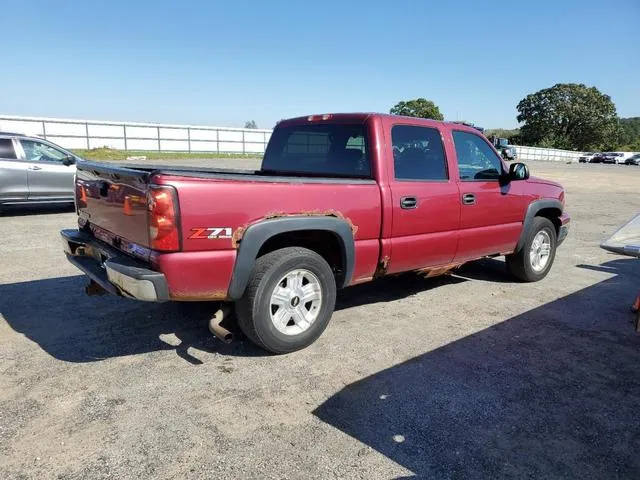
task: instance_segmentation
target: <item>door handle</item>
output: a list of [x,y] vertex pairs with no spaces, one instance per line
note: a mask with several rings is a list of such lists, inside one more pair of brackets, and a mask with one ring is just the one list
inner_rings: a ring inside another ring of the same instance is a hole
[[33,165],[28,167],[29,170],[38,171],[36,170],[41,170],[42,168],[38,166]]
[[415,209],[417,206],[418,202],[416,197],[408,196],[406,197],[402,197],[400,201],[400,205],[402,209]]
[[466,194],[464,194],[462,198],[462,201],[464,205],[475,205],[476,201],[476,198],[474,194],[468,193]]

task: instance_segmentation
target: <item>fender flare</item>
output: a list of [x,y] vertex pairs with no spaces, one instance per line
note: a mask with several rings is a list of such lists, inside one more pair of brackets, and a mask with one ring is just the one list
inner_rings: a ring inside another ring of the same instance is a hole
[[355,248],[352,227],[348,222],[340,218],[328,216],[294,216],[269,219],[250,225],[243,234],[239,247],[233,272],[228,292],[228,297],[233,300],[239,299],[243,294],[249,282],[252,271],[260,249],[265,242],[276,235],[288,232],[311,230],[319,230],[333,233],[337,238],[341,247],[341,252],[344,268],[344,278],[343,285],[338,285],[338,288],[346,286],[350,283],[355,261]]
[[523,247],[525,242],[528,237],[530,229],[534,219],[540,210],[551,208],[558,209],[561,213],[563,210],[563,205],[558,199],[541,199],[533,202],[528,205],[524,220],[522,232],[515,249],[514,253],[519,252]]

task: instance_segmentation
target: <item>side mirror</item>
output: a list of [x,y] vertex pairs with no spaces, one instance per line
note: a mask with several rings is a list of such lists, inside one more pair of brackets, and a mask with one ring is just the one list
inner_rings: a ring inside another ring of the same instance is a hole
[[63,165],[68,166],[69,166],[76,163],[76,161],[74,157],[72,156],[66,156],[62,161]]
[[509,172],[509,180],[514,181],[521,180],[525,180],[529,179],[530,175],[529,169],[527,165],[523,163],[517,162],[510,164]]

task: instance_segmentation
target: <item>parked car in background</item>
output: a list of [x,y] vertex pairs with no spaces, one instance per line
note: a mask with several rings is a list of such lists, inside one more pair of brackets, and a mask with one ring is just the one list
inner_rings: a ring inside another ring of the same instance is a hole
[[595,155],[588,163],[598,163],[613,164],[620,163],[619,160],[622,154],[618,152],[603,152]]
[[636,153],[631,156],[627,158],[626,157],[625,164],[628,165],[640,165],[640,153]]
[[0,132],[0,206],[33,203],[74,203],[74,179],[76,171],[76,164],[80,157],[53,143],[43,139],[14,133]]
[[579,157],[578,161],[580,162],[578,163],[591,163],[591,160],[598,154],[594,152],[588,152],[583,155]]
[[590,163],[596,163],[619,164],[624,164],[627,158],[633,155],[633,152],[604,152],[597,156],[599,161],[593,161]]
[[619,155],[615,152],[606,152],[604,155],[603,159],[603,163],[608,164],[617,164]]
[[634,155],[634,152],[613,152],[615,156],[616,163],[621,164],[625,164],[627,159]]
[[517,160],[517,151],[515,147],[508,142],[510,141],[506,138],[500,138],[493,135],[490,140],[496,149],[501,155],[504,160],[513,161]]
[[606,152],[601,152],[593,155],[589,161],[589,163],[605,163],[604,161],[605,157],[609,154]]

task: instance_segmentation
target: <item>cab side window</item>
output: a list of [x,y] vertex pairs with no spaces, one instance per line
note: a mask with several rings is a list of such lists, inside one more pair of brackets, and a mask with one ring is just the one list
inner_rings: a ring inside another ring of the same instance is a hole
[[460,177],[461,181],[485,181],[498,180],[502,172],[502,162],[485,140],[473,133],[462,131],[453,131],[453,137],[455,146]]
[[16,153],[11,139],[2,138],[4,139],[0,139],[0,159],[17,159]]
[[395,178],[399,180],[412,181],[440,181],[449,179],[443,145],[440,133],[437,129],[427,127],[404,125],[395,125],[392,129],[392,142]]
[[30,140],[21,140],[21,144],[23,148],[26,160],[33,162],[38,161],[61,162],[68,156],[65,153],[44,143]]

